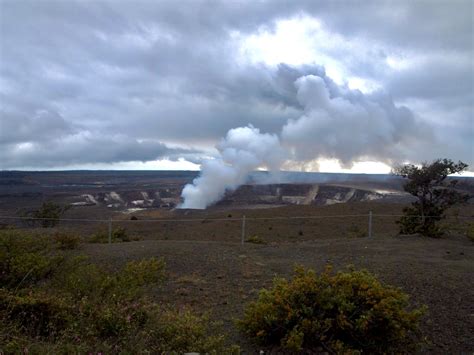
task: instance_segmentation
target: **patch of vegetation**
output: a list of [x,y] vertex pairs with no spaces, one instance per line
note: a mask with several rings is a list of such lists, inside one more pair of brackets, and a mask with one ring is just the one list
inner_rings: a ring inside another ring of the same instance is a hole
[[274,347],[282,347],[284,351],[317,351],[333,353],[409,353],[416,350],[420,339],[418,323],[425,309],[408,310],[408,296],[396,288],[383,285],[372,275],[366,271],[352,271],[333,274],[330,267],[318,276],[313,270],[308,270],[298,267],[292,280],[288,281],[281,278],[274,279],[273,288],[269,290],[263,289],[257,301],[252,303],[246,308],[244,318],[238,322],[238,326],[245,335],[259,344]]
[[53,237],[54,241],[58,244],[58,248],[62,250],[70,250],[77,249],[81,240],[82,239],[78,236],[69,232],[68,233],[62,232],[58,232],[53,235]]
[[26,286],[31,285],[41,280],[48,278],[63,262],[63,257],[53,253],[54,249],[50,236],[28,233],[18,230],[2,230],[0,233],[0,284],[2,288]]
[[438,222],[445,218],[445,211],[452,206],[467,201],[469,196],[460,192],[455,189],[458,181],[454,179],[447,180],[449,175],[460,173],[467,169],[468,165],[460,161],[456,163],[448,159],[438,159],[429,164],[425,163],[420,167],[411,164],[402,166],[394,170],[394,173],[408,179],[408,181],[404,186],[404,190],[417,198],[417,201],[413,202],[410,207],[405,207],[403,211],[404,215],[398,222],[401,234],[412,234],[419,233],[425,236],[434,237],[442,237],[443,231]]
[[470,241],[474,242],[474,223],[470,223],[468,226],[468,228],[466,234],[469,240],[472,240]]
[[357,225],[355,224],[351,224],[351,225],[348,229],[349,237],[354,238],[363,238],[367,236],[367,235],[366,231]]
[[37,210],[31,212],[24,215],[26,217],[32,217],[26,220],[27,224],[31,226],[40,226],[44,228],[51,228],[56,226],[59,222],[59,220],[64,213],[72,207],[70,205],[62,206],[51,201],[43,203],[41,207]]
[[[126,229],[122,227],[116,227],[112,229],[111,238],[111,243],[122,242],[127,242],[139,240],[140,238],[130,237]],[[107,229],[102,228],[91,236],[88,240],[89,243],[109,243],[109,234]]]
[[224,346],[224,337],[208,318],[195,315],[188,310],[177,311],[165,305],[152,302],[147,296],[147,289],[159,287],[165,281],[165,264],[163,260],[154,258],[130,262],[117,272],[111,272],[90,262],[84,256],[66,259],[58,256],[55,242],[52,238],[15,231],[0,231],[0,278],[0,353],[181,353],[185,352],[218,353],[227,353],[232,350]]
[[0,222],[0,230],[7,230],[16,229],[16,226],[11,224],[7,223]]
[[262,238],[257,235],[253,235],[246,239],[246,242],[249,243],[257,244],[261,244],[263,245],[268,243]]

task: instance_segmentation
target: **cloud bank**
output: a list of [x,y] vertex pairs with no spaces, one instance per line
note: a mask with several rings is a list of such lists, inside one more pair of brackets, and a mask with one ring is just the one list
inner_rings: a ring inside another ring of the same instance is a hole
[[[0,169],[43,168],[65,168],[82,164],[129,162],[181,157],[195,161],[220,153],[214,146],[232,128],[252,125],[262,132],[280,136],[283,145],[295,158],[294,167],[300,162],[317,161],[318,157],[339,158],[344,166],[355,160],[370,158],[387,163],[406,158],[414,162],[443,157],[459,159],[473,165],[473,104],[474,100],[472,0],[437,1],[426,7],[426,1],[362,2],[294,1],[289,2],[129,1],[5,1],[0,1]],[[295,39],[292,31],[300,35]]]

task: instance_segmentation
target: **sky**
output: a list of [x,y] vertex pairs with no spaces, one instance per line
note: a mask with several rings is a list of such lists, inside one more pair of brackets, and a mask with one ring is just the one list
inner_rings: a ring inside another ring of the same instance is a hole
[[278,170],[388,173],[392,166],[407,162],[416,163],[441,158],[465,161],[474,172],[474,53],[473,4],[472,0],[394,1],[190,1],[98,1],[0,0],[0,170],[96,169],[199,169],[203,162],[219,158],[228,132],[242,126],[254,133],[262,134],[278,144]]

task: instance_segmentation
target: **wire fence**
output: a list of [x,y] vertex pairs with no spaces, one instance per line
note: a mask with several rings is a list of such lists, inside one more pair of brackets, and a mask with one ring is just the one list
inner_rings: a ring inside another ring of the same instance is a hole
[[[136,218],[131,219],[117,218],[102,219],[80,218],[46,218],[22,216],[10,216],[0,215],[0,223],[6,224],[13,222],[20,226],[27,227],[49,226],[69,228],[80,234],[87,235],[96,235],[100,232],[103,237],[102,242],[112,243],[119,227],[124,229],[136,239],[209,240],[244,243],[248,242],[259,243],[265,243],[275,241],[288,241],[330,238],[335,236],[360,237],[373,238],[379,236],[396,234],[398,229],[397,222],[401,217],[410,218],[430,218],[439,219],[439,216],[408,216],[400,214],[374,213],[370,210],[368,213],[300,216],[246,216],[232,217],[229,213],[228,217],[204,218]],[[444,222],[452,230],[462,231],[471,225],[474,216],[447,215]]]

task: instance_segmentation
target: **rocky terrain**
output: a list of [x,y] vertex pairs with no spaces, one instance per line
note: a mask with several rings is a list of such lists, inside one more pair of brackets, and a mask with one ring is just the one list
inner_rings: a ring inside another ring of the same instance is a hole
[[256,206],[267,207],[272,205],[276,206],[289,205],[330,205],[338,203],[354,202],[373,201],[382,200],[385,202],[389,201],[398,202],[410,201],[410,197],[401,191],[391,190],[364,189],[355,187],[333,184],[288,183],[286,184],[250,185],[243,185],[235,191],[227,193],[221,201],[217,203],[217,206]]
[[[170,210],[176,208],[181,202],[181,192],[184,186],[198,176],[198,172],[190,171],[76,171],[54,172],[17,172],[0,172],[0,213],[4,215],[13,215],[37,208],[42,202],[50,200],[63,205],[71,205],[76,212],[83,216],[90,213],[102,215],[119,211],[129,213],[144,209],[157,209]],[[403,179],[392,175],[301,173],[282,172],[274,175],[262,172],[256,172],[249,177],[248,183],[233,191],[228,191],[222,199],[212,208],[264,208],[291,205],[330,205],[339,203],[373,201],[404,203],[411,201],[411,197],[402,191]],[[462,178],[459,186],[464,190],[472,193],[474,189],[474,178]]]

